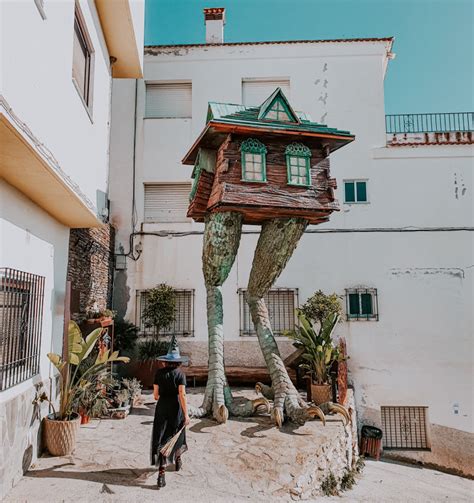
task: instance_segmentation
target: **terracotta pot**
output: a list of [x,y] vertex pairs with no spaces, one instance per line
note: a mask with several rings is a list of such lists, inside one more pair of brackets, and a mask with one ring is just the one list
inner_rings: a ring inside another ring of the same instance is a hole
[[54,419],[53,413],[44,418],[44,422],[43,437],[46,447],[51,455],[56,456],[63,456],[71,454],[74,450],[76,445],[76,437],[80,422],[80,418],[79,414],[73,413],[73,419],[65,421]]
[[326,402],[332,401],[332,388],[330,384],[318,385],[310,382],[311,399],[317,406]]
[[81,425],[86,424],[88,424],[90,421],[90,416],[86,414],[82,414],[81,412],[80,417],[81,418],[80,423]]

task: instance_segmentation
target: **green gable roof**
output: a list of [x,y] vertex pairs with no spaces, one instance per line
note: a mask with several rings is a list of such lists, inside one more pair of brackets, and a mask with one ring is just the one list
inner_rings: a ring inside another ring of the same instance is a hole
[[[260,107],[248,107],[238,104],[210,102],[208,107],[207,122],[215,122],[225,124],[247,125],[253,127],[262,127],[277,130],[292,130],[304,132],[327,134],[332,135],[353,137],[349,131],[331,128],[324,124],[312,122],[310,117],[304,113],[300,112],[294,111],[286,98],[278,87],[272,94]],[[288,105],[289,110],[295,119],[295,122],[286,122],[262,118],[277,99],[283,99]]]
[[271,112],[274,105],[279,102],[282,106],[285,112],[289,119],[288,123],[289,122],[300,122],[299,118],[293,110],[291,106],[283,92],[281,88],[277,88],[261,106],[259,110],[258,119],[267,119],[269,112]]

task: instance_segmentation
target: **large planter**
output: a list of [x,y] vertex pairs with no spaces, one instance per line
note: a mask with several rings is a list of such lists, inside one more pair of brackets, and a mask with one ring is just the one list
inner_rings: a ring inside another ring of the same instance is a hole
[[138,379],[141,383],[144,389],[153,389],[154,378],[156,373],[158,369],[163,368],[163,362],[159,361],[137,361],[135,360],[124,366],[124,371],[127,377],[134,377]]
[[309,380],[308,385],[310,388],[310,392],[311,400],[317,405],[332,401],[332,388],[330,384],[325,384],[321,385],[315,384],[310,381]]
[[54,419],[53,413],[44,418],[43,437],[45,445],[50,454],[54,456],[63,456],[71,454],[74,450],[76,445],[76,436],[81,420],[79,414],[73,414],[73,419],[65,421]]

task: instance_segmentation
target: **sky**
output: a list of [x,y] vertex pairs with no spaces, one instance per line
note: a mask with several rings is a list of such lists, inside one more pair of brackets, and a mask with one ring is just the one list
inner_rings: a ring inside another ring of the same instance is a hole
[[146,0],[145,45],[200,43],[205,42],[205,30],[202,9],[206,7],[226,7],[225,42],[311,39],[324,39],[395,36],[393,51],[397,57],[390,62],[385,82],[385,106],[387,114],[404,113],[455,112],[474,111],[474,0],[207,0]]

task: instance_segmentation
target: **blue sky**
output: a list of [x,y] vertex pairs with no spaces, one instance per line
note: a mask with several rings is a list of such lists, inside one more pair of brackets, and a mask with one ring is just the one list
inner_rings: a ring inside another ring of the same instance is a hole
[[347,38],[395,36],[394,50],[398,57],[390,62],[385,84],[386,113],[416,113],[470,111],[474,110],[474,0],[207,0],[146,0],[145,45],[203,43],[205,36],[202,9],[206,7],[226,7],[225,42],[250,41]]

